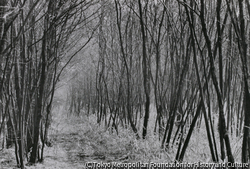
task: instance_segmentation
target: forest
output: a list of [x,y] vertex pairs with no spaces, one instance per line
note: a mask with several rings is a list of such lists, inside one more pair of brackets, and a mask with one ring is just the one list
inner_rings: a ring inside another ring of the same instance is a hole
[[[250,69],[250,2],[245,0],[82,0],[0,0],[0,166],[5,167],[10,161],[4,161],[7,153],[11,154],[16,167],[24,169],[45,163],[52,155],[48,155],[52,147],[66,148],[67,155],[74,160],[76,152],[69,151],[73,146],[78,152],[77,159],[83,163],[94,161],[145,162],[202,162],[218,164],[223,163],[232,164],[227,167],[247,167],[250,159]],[[118,146],[109,151],[103,148],[111,144]],[[95,153],[87,152],[90,144]],[[71,133],[65,136],[66,130]]]

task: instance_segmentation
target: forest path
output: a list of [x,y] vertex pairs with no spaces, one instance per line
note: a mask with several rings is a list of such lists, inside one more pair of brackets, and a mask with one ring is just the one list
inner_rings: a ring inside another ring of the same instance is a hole
[[[78,169],[86,168],[85,166],[86,162],[110,162],[115,160],[122,161],[128,159],[127,153],[124,149],[120,150],[117,148],[118,144],[107,143],[107,137],[109,137],[107,133],[103,133],[104,130],[100,129],[100,127],[87,119],[87,117],[68,117],[64,114],[58,114],[53,117],[53,121],[50,130],[50,138],[52,142],[52,147],[45,146],[44,153],[44,160],[42,163],[38,163],[32,166],[25,166],[25,168],[30,169]],[[14,150],[14,146],[9,149],[5,149],[1,150],[0,155],[0,169],[4,169],[17,168],[16,165]]]
[[[110,129],[106,129],[104,126],[96,124],[96,116],[92,115],[88,116],[67,116],[65,108],[61,107],[53,111],[52,122],[49,132],[49,139],[51,139],[52,147],[45,146],[44,153],[44,160],[42,163],[38,163],[32,166],[24,166],[28,169],[80,169],[85,168],[86,163],[91,162],[103,163],[118,162],[122,163],[131,162],[137,162],[148,163],[152,161],[157,162],[170,161],[172,152],[167,153],[160,149],[160,143],[157,137],[151,136],[145,140],[137,140],[135,134],[129,129],[120,128],[118,136],[115,131],[112,133]],[[14,147],[10,149],[5,149],[0,152],[0,169],[16,168],[16,163],[15,158]]]
[[46,147],[45,152],[45,158],[43,164],[37,164],[35,168],[62,168],[66,169],[77,168],[86,168],[85,165],[88,162],[109,162],[114,161],[126,162],[126,159],[128,159],[128,152],[131,147],[127,147],[126,149],[118,149],[119,144],[114,144],[115,140],[111,141],[107,138],[112,138],[109,133],[104,131],[104,129],[99,126],[94,122],[94,118],[90,119],[87,117],[78,117],[74,116],[68,117],[64,115],[57,115],[53,118],[53,122],[50,131],[50,138],[53,143],[52,147]]

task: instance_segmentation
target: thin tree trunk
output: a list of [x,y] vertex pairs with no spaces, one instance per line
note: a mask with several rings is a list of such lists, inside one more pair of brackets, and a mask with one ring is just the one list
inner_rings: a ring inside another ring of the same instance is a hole
[[146,42],[146,33],[144,27],[143,14],[141,1],[139,0],[138,0],[139,8],[140,24],[141,28],[142,40],[142,54],[143,60],[142,58],[143,75],[143,79],[145,98],[146,99],[145,104],[145,113],[143,127],[143,131],[142,135],[143,139],[145,139],[147,134],[147,130],[149,117],[150,97],[150,80],[149,73],[150,65],[149,59],[147,55]]
[[204,2],[205,1],[201,0],[201,7],[200,20],[201,22],[203,35],[204,35],[208,50],[208,53],[210,61],[211,72],[213,84],[215,88],[217,96],[219,108],[220,123],[221,127],[221,131],[223,134],[224,139],[227,151],[228,161],[232,163],[234,163],[234,157],[233,157],[231,149],[229,136],[226,128],[226,124],[224,114],[223,108],[223,104],[222,93],[219,87],[215,72],[214,62],[214,58],[211,47],[211,42],[207,33],[208,33],[207,30],[205,21],[204,12],[205,7]]
[[34,115],[35,119],[34,124],[34,139],[33,146],[31,154],[30,161],[32,163],[36,163],[39,151],[38,148],[40,132],[40,126],[42,116],[43,106],[43,102],[44,90],[46,75],[46,53],[45,55],[46,47],[46,32],[44,31],[43,43],[42,43],[41,64],[41,71],[39,87],[39,91],[37,97],[37,107],[36,111]]

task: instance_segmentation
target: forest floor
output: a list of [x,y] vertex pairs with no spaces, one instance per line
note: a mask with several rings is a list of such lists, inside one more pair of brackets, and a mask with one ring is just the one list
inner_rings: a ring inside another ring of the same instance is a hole
[[[33,166],[24,166],[28,169],[74,169],[86,168],[86,164],[90,165],[94,162],[99,163],[107,163],[116,162],[121,163],[134,162],[149,163],[153,162],[158,163],[169,162],[173,162],[176,152],[176,148],[170,148],[167,152],[162,150],[160,147],[160,142],[158,138],[152,134],[149,133],[148,139],[142,140],[137,140],[133,133],[127,129],[119,129],[119,135],[117,135],[115,131],[114,133],[104,127],[97,124],[94,116],[78,116],[80,117],[73,116],[67,117],[62,107],[56,111],[57,113],[53,115],[53,122],[50,131],[50,138],[52,141],[52,147],[45,147],[44,161]],[[205,162],[211,162],[210,154],[208,146],[205,132],[196,132],[196,134],[191,141],[184,160],[190,162],[196,162],[200,161]],[[0,150],[0,169],[16,168],[16,163],[14,153],[14,148]],[[236,154],[236,149],[233,150]],[[196,135],[201,134],[200,137]]]
[[[156,156],[153,159],[162,158],[160,154],[163,154],[164,159],[169,159],[168,155],[163,152],[159,154],[161,150],[159,146],[147,141],[138,141],[132,132],[128,130],[122,130],[118,135],[103,127],[97,124],[94,116],[90,117],[84,116],[72,116],[68,117],[61,107],[56,112],[58,113],[53,115],[53,121],[50,130],[50,138],[52,142],[52,147],[45,147],[44,154],[44,160],[42,163],[38,163],[33,166],[28,166],[26,161],[25,168],[30,169],[71,169],[86,168],[86,163],[117,162],[125,163],[142,161],[142,158],[145,163],[152,161],[152,156]],[[17,168],[15,159],[14,146],[12,148],[0,150],[0,169]],[[148,152],[152,150],[149,154]]]

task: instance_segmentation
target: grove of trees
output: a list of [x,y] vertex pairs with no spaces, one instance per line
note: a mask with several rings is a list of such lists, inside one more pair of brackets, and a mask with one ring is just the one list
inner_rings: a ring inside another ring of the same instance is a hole
[[[231,146],[231,137],[243,137],[242,146],[242,163],[248,163],[250,158],[250,108],[249,79],[250,33],[250,4],[248,0],[209,0],[93,0],[10,0],[0,0],[0,123],[0,134],[4,132],[7,124],[7,146],[14,144],[17,163],[19,167],[24,168],[24,160],[34,163],[43,161],[43,151],[46,144],[49,146],[48,132],[51,121],[51,114],[56,86],[62,75],[73,69],[79,72],[71,81],[68,94],[68,113],[78,115],[82,113],[95,115],[97,123],[103,124],[119,135],[119,128],[128,128],[132,130],[138,139],[147,139],[149,123],[153,121],[155,137],[160,138],[162,149],[167,150],[176,139],[180,137],[175,160],[182,162],[194,130],[204,124],[206,131],[208,144],[213,162],[226,161],[235,162]],[[84,55],[88,55],[88,51],[93,50],[94,55],[89,54],[89,59],[82,60],[87,64],[68,67],[76,57],[81,59],[81,52],[86,49]],[[218,130],[219,138],[215,136]]]
[[[153,120],[155,136],[161,140],[163,149],[167,149],[177,137],[181,137],[175,159],[179,162],[183,161],[191,137],[195,128],[199,128],[204,123],[207,139],[210,149],[212,161],[217,162],[226,160],[230,162],[235,162],[230,141],[232,137],[243,137],[242,148],[242,162],[249,162],[250,153],[249,148],[249,105],[249,57],[249,26],[250,6],[248,1],[218,0],[207,1],[203,0],[157,0],[153,1],[147,0],[119,0],[109,1],[102,1],[99,18],[99,27],[95,37],[97,53],[95,65],[91,69],[92,73],[79,76],[76,81],[72,81],[69,93],[69,112],[79,114],[83,112],[96,115],[97,123],[104,123],[106,127],[119,134],[119,127],[131,128],[139,140],[147,138],[148,123]],[[219,132],[219,140],[217,140],[215,132]],[[156,108],[156,112],[152,111],[151,106]]]
[[[48,135],[48,131],[51,121],[51,112],[56,83],[57,83],[61,74],[72,58],[92,39],[94,31],[97,27],[93,20],[96,16],[97,9],[92,9],[92,6],[96,4],[96,1],[35,0],[0,0],[0,55],[1,59],[0,64],[0,114],[1,122],[0,133],[4,132],[7,124],[6,142],[7,148],[13,144],[15,147],[15,155],[17,164],[20,168],[24,168],[24,160],[26,159],[30,164],[43,161],[43,152],[45,144],[49,145]],[[83,43],[77,46],[79,40]],[[82,30],[76,33],[77,30]]]

